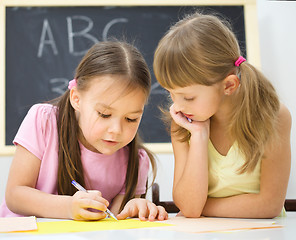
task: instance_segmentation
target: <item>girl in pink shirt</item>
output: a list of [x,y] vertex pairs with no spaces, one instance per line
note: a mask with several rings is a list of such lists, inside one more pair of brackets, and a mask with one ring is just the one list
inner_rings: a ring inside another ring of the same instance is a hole
[[[107,206],[119,219],[138,216],[140,219],[159,220],[167,219],[167,214],[163,207],[157,206],[140,196],[145,194],[150,161],[155,177],[155,162],[153,156],[139,141],[137,132],[150,91],[151,81],[149,70],[145,61],[137,49],[129,44],[122,42],[98,42],[88,51],[77,67],[75,78],[69,84],[69,89],[61,96],[48,104],[36,104],[30,110],[22,123],[14,140],[16,151],[11,167],[7,184],[5,200],[0,207],[0,216],[19,216],[32,215],[49,218],[66,218],[78,220],[95,220],[105,218]],[[73,179],[89,191],[77,191],[71,183]]]

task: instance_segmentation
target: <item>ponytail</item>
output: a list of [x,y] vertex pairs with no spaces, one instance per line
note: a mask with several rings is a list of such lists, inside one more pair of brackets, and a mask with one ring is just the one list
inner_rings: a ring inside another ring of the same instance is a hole
[[72,195],[77,191],[71,184],[72,180],[79,182],[83,187],[85,184],[82,168],[83,170],[81,159],[80,148],[78,140],[79,127],[75,116],[75,112],[70,102],[69,95],[69,91],[67,90],[64,95],[54,100],[55,105],[58,107],[57,120],[58,138],[59,142],[58,157],[58,181],[57,179],[58,194],[63,195]]
[[263,157],[264,151],[264,147],[269,139],[277,132],[275,128],[277,116],[280,106],[279,100],[275,90],[271,83],[266,79],[264,75],[253,66],[247,62],[245,62],[240,65],[240,86],[235,96],[229,129],[231,135],[237,142],[240,150],[245,156],[246,161],[243,166],[239,169],[239,173],[249,172],[253,171],[259,160]]

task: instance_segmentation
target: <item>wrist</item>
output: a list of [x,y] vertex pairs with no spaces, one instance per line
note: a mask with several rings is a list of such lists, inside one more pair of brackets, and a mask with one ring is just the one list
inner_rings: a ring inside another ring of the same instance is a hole
[[208,132],[202,131],[194,131],[196,132],[191,132],[190,142],[196,141],[201,142],[199,141],[208,142],[209,138],[209,136]]
[[74,219],[73,210],[73,196],[69,196],[66,202],[67,202],[67,206],[69,206],[65,209],[69,210],[67,212],[67,218],[72,219]]

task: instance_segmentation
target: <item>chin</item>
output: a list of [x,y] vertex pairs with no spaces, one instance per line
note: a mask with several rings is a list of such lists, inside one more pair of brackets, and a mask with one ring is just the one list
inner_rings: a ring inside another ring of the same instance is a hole
[[208,117],[201,117],[195,120],[194,121],[204,122],[208,120],[210,118]]
[[104,149],[99,150],[98,148],[98,151],[99,153],[107,155],[111,155],[115,153],[115,152],[119,150],[118,148],[114,149],[102,148]]

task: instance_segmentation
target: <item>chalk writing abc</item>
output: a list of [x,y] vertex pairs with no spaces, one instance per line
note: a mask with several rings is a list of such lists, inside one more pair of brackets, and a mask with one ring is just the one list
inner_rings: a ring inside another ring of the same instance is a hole
[[[67,39],[69,48],[68,49],[70,54],[74,56],[82,56],[86,53],[88,49],[82,50],[79,51],[75,50],[75,43],[74,39],[80,38],[80,41],[86,40],[95,43],[100,42],[97,38],[90,33],[94,26],[94,23],[91,18],[86,16],[78,15],[76,16],[66,17],[67,31]],[[57,46],[56,41],[51,28],[50,22],[46,17],[43,21],[37,55],[38,59],[43,57],[43,52],[45,48],[50,48],[54,55],[59,55],[59,50]],[[65,78],[53,78],[49,80],[52,87],[51,90],[54,93],[59,94],[63,94],[68,85],[69,79]],[[114,18],[105,24],[102,33],[102,40],[105,41],[108,39],[108,35],[109,31],[114,25],[121,24],[128,24],[129,20],[126,18]],[[163,94],[164,92],[160,87],[158,83],[154,82],[152,85],[151,90],[152,94]],[[73,23],[81,21],[86,23],[86,27],[78,31],[74,31]]]

